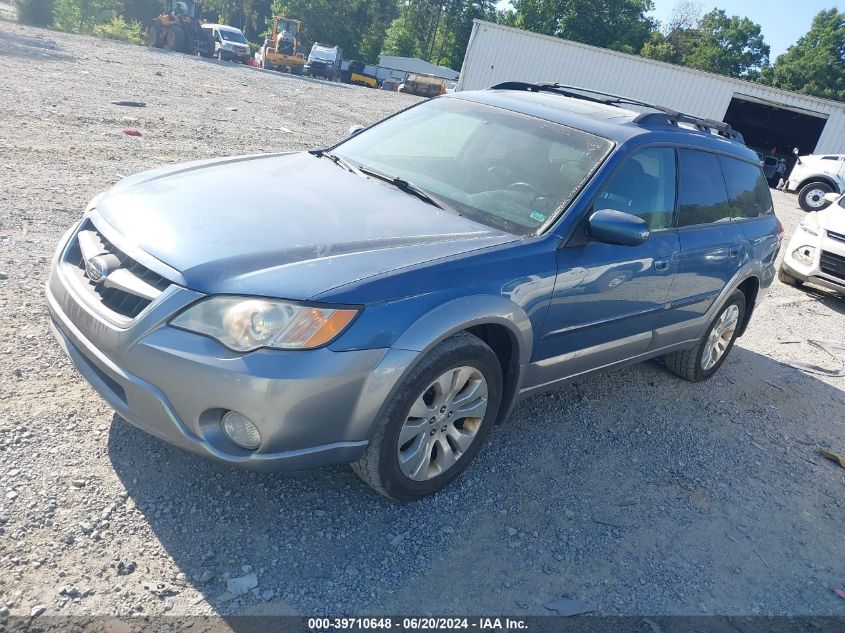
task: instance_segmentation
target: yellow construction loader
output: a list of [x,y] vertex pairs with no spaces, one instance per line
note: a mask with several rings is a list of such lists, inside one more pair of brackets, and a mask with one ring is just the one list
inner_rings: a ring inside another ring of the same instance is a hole
[[167,0],[164,12],[155,18],[147,25],[145,33],[147,42],[151,47],[162,48],[192,54],[199,54],[205,57],[211,57],[214,52],[214,44],[210,33],[201,28],[201,3],[197,0]]
[[262,68],[273,70],[286,70],[295,75],[302,75],[306,60],[302,38],[302,25],[301,21],[281,16],[274,16],[272,33],[265,41],[260,54],[260,64]]

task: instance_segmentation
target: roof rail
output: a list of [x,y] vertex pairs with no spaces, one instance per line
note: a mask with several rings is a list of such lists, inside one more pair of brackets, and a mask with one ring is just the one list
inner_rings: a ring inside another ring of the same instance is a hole
[[683,123],[693,125],[698,131],[713,133],[743,144],[746,144],[741,134],[726,123],[683,113],[667,107],[645,102],[619,95],[591,89],[554,83],[534,83],[511,81],[495,85],[491,89],[508,90],[520,90],[532,92],[551,92],[565,96],[608,105],[620,106],[626,104],[649,108],[658,112],[639,113],[632,121],[638,124],[655,125],[677,125]]

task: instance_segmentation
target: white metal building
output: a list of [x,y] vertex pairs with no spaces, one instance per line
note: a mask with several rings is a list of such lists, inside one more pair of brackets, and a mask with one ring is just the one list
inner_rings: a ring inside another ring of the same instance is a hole
[[791,158],[793,148],[798,147],[801,154],[820,153],[845,153],[845,104],[785,91],[750,82],[665,63],[482,21],[475,20],[457,90],[483,89],[505,81],[550,82],[598,90],[668,107],[690,114],[726,122],[742,133],[748,146],[763,152]]

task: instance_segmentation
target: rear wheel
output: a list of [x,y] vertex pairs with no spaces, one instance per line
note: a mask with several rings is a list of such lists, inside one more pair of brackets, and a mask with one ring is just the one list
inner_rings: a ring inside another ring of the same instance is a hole
[[745,315],[746,305],[745,295],[737,289],[730,297],[710,323],[705,333],[694,348],[671,353],[663,357],[667,368],[677,375],[692,382],[700,382],[711,378],[725,361],[735,342]]
[[396,500],[414,500],[433,494],[446,486],[462,472],[477,454],[495,422],[501,400],[502,386],[502,373],[497,357],[483,341],[467,333],[460,333],[446,340],[429,352],[404,380],[387,406],[363,457],[352,465],[353,470],[369,485],[383,495]]
[[802,209],[808,212],[816,211],[826,208],[830,203],[824,197],[827,193],[831,193],[833,189],[830,185],[824,182],[811,182],[801,188],[798,194],[799,203]]

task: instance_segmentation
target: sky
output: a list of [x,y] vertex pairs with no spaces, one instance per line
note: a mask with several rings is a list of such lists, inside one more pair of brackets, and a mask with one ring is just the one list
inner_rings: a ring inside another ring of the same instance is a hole
[[[823,9],[834,7],[845,10],[845,2],[834,0],[727,0],[717,3],[710,0],[698,0],[705,13],[714,8],[722,8],[730,15],[737,15],[749,18],[761,25],[764,38],[771,48],[770,58],[772,62],[800,37],[809,30],[814,16]],[[650,15],[665,22],[670,16],[677,0],[653,0],[655,9]],[[509,0],[503,0],[499,2],[499,8],[506,8],[510,4]]]

